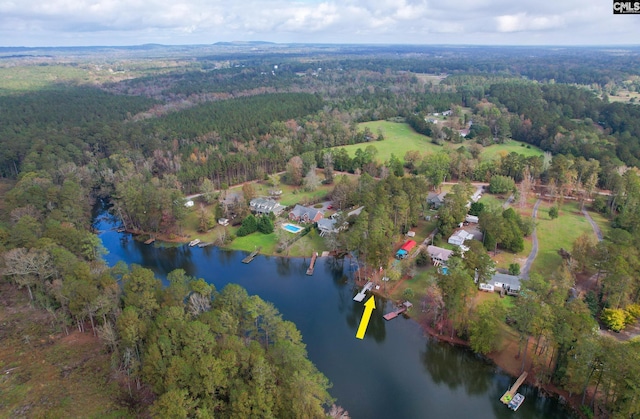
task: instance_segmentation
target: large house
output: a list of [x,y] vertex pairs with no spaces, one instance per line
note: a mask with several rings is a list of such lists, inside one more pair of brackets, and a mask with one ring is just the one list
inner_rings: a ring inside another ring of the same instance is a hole
[[298,222],[311,223],[315,223],[324,217],[323,212],[319,210],[314,208],[306,207],[300,205],[296,205],[289,213],[289,219]]
[[255,198],[250,201],[250,209],[254,212],[260,215],[263,215],[272,213],[277,216],[286,208],[274,200],[265,198]]
[[453,253],[453,251],[435,246],[429,245],[427,248],[427,252],[432,261],[433,265],[436,266],[442,265],[446,265],[446,264]]

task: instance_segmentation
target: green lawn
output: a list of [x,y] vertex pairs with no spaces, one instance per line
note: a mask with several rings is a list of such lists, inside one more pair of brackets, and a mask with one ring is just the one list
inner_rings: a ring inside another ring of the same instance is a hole
[[399,123],[387,121],[373,121],[359,124],[359,129],[363,131],[366,126],[377,136],[379,129],[383,134],[385,140],[344,146],[342,148],[346,149],[350,156],[354,157],[357,149],[364,149],[368,146],[374,146],[378,151],[377,160],[381,162],[387,161],[390,157],[393,154],[402,160],[407,151],[413,150],[417,150],[424,154],[428,152],[436,152],[442,150],[443,147],[431,143],[431,138],[416,132],[406,123]]
[[272,255],[275,254],[275,251],[277,243],[277,237],[275,233],[267,234],[266,235],[259,232],[256,232],[243,237],[238,237],[225,248],[232,250],[238,250],[251,252],[255,250],[256,248],[261,247],[261,253]]
[[557,251],[561,248],[571,251],[574,241],[582,234],[586,232],[592,234],[593,231],[590,224],[580,211],[577,202],[567,202],[563,205],[558,218],[551,220],[548,215],[548,210],[552,204],[547,202],[542,202],[538,209],[537,226],[537,233],[539,245],[539,249],[537,257],[532,266],[532,272],[536,272],[544,275],[549,275],[560,265],[562,260]]
[[484,160],[491,160],[499,157],[503,154],[507,154],[514,152],[521,154],[527,157],[534,156],[539,156],[543,155],[543,151],[532,145],[528,145],[524,143],[513,140],[509,140],[503,144],[495,144],[484,148],[481,154],[481,158]]
[[287,252],[288,256],[297,257],[310,257],[314,251],[320,254],[325,250],[327,250],[323,238],[319,236],[317,230],[312,229],[308,234],[302,237],[290,246]]
[[484,204],[485,208],[495,208],[502,207],[506,199],[501,198],[496,195],[488,193],[483,193],[483,194],[479,201],[480,202]]
[[[314,191],[306,191],[299,187],[281,184],[277,189],[282,189],[282,194],[279,201],[283,206],[292,206],[296,204],[306,205],[307,203],[322,200],[333,189],[333,185],[321,185]],[[269,196],[269,190],[274,188],[263,183],[254,182],[253,185],[257,195],[260,196]],[[230,189],[237,191],[241,190],[241,186],[237,186]],[[324,180],[324,176],[319,171],[319,178]]]
[[[376,136],[380,130],[384,136],[384,140],[365,143],[342,146],[353,158],[357,149],[364,149],[368,146],[373,146],[378,150],[377,161],[382,162],[389,160],[391,153],[402,159],[408,150],[416,150],[424,154],[436,152],[446,149],[455,149],[461,146],[467,147],[471,145],[473,141],[467,141],[460,144],[446,143],[443,147],[433,144],[430,137],[415,132],[408,124],[388,121],[361,122],[358,126],[361,131],[367,126]],[[514,140],[509,140],[505,143],[492,145],[484,148],[480,157],[485,160],[495,159],[504,154],[508,154],[515,151],[526,156],[535,156],[543,154],[542,150],[534,146],[530,146]]]

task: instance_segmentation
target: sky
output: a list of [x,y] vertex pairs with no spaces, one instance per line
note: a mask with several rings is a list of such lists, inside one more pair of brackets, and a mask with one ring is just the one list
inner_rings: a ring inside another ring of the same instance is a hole
[[240,41],[266,41],[282,43],[449,44],[503,45],[640,45],[640,15],[613,15],[612,0],[339,0],[332,1],[314,0],[0,0],[0,46],[61,46],[136,45],[151,43],[174,45]]

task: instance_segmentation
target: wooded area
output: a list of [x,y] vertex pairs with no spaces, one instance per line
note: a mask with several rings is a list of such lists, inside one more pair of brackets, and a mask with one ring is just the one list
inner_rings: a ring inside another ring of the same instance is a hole
[[[542,50],[533,66],[529,60],[530,48],[476,49],[448,53],[445,57],[415,56],[411,46],[392,53],[387,47],[363,49],[349,57],[346,52],[306,57],[233,55],[233,65],[219,66],[220,57],[199,57],[193,66],[101,84],[61,83],[25,93],[7,90],[0,97],[0,175],[14,186],[5,194],[0,229],[3,277],[27,291],[32,303],[49,312],[65,333],[74,327],[98,334],[113,355],[115,369],[126,375],[132,389],[151,388],[156,397],[149,411],[159,416],[282,417],[322,417],[332,402],[327,379],[309,362],[295,325],[282,320],[274,307],[232,285],[220,291],[179,271],[171,274],[166,288],[148,270],[138,267],[104,266],[101,243],[90,230],[93,204],[99,199],[109,199],[128,231],[180,236],[186,215],[184,196],[195,192],[216,195],[234,185],[284,174],[279,180],[298,187],[321,181],[304,177],[322,168],[336,208],[365,207],[346,232],[328,239],[328,247],[356,252],[365,265],[388,267],[394,241],[424,218],[428,191],[438,191],[445,181],[460,181],[438,213],[439,239],[447,236],[464,219],[470,188],[466,181],[488,182],[498,192],[527,197],[538,186],[560,209],[568,198],[608,216],[613,227],[603,242],[581,237],[571,250],[571,256],[552,277],[530,276],[512,312],[468,304],[476,269],[485,270],[490,263],[479,256],[452,263],[446,278],[438,275],[442,312],[452,323],[451,333],[470,340],[474,351],[490,352],[493,338],[482,333],[493,320],[508,321],[519,335],[523,355],[550,361],[535,379],[584,394],[585,412],[599,407],[620,418],[640,414],[640,377],[637,342],[620,343],[595,332],[598,322],[619,330],[640,316],[640,177],[640,107],[633,103],[609,102],[609,95],[638,89],[639,54],[614,55],[600,49]],[[478,209],[485,249],[518,252],[534,226],[512,210]],[[442,149],[436,153],[416,149],[380,162],[375,143],[385,141],[383,133],[359,129],[357,123],[385,119],[408,124]],[[542,148],[544,157],[504,152],[496,158],[481,158],[482,149],[513,139]],[[595,289],[583,298],[568,298],[577,275],[597,275]],[[353,157],[337,146],[363,144]],[[423,73],[444,75],[439,83],[419,79]],[[526,354],[530,338],[536,340],[534,354]],[[471,254],[488,254],[478,244]],[[34,65],[13,58],[13,65]],[[357,176],[334,175],[334,169]]]

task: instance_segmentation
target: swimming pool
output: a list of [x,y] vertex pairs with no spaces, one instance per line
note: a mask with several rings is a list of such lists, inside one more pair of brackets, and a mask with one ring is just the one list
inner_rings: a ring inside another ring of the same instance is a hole
[[281,226],[287,231],[293,233],[298,233],[303,230],[303,227],[298,226],[293,224],[288,223]]

